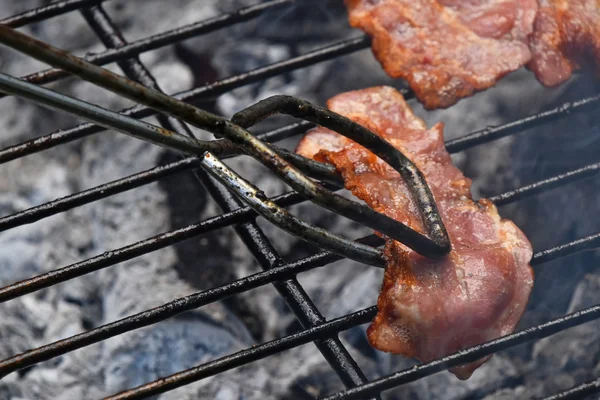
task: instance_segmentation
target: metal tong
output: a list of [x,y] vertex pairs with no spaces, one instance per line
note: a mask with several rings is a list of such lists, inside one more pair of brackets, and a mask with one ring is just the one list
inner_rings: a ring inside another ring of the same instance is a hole
[[[441,258],[450,252],[451,244],[433,196],[420,170],[405,155],[369,130],[345,117],[303,100],[288,96],[273,96],[241,111],[228,120],[142,85],[8,27],[0,24],[0,43],[75,75],[98,86],[214,134],[222,139],[205,141],[179,134],[27,82],[0,72],[0,91],[29,99],[43,106],[68,112],[94,123],[180,152],[198,157],[203,168],[262,216],[285,231],[342,256],[372,265],[383,266],[386,260],[380,249],[347,239],[299,219],[272,201],[260,190],[223,163],[219,158],[243,153],[255,158],[296,191],[318,205],[369,227],[429,258]],[[245,129],[276,113],[287,114],[328,128],[358,143],[373,152],[398,172],[406,182],[419,208],[427,235],[418,232],[406,225],[357,202],[336,194],[331,189],[342,187],[342,180],[332,166],[311,160],[260,140]],[[309,176],[327,183],[322,184],[313,180]]]

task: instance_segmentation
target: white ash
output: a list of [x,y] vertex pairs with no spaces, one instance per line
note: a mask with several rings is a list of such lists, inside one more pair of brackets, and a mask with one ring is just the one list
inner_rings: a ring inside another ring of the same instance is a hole
[[[295,331],[301,328],[271,285],[236,297],[234,302],[218,303],[48,361],[22,373],[12,373],[0,382],[0,399],[100,398]],[[229,279],[261,270],[232,230],[226,229],[189,240],[190,247],[170,247],[0,305],[0,358],[4,358],[162,304],[179,297],[224,283],[206,273],[208,269]],[[216,215],[220,210],[194,182],[175,177],[170,186],[152,184],[0,234],[0,284],[5,285],[112,250],[159,233]],[[141,57],[167,94],[198,86],[198,70],[214,70],[219,79],[285,59],[338,40],[362,35],[347,26],[341,2],[312,2],[268,13],[257,20],[186,41],[179,46],[200,58],[184,58],[173,46],[147,53]],[[531,345],[500,353],[463,383],[445,372],[388,392],[386,398],[441,399],[540,397],[590,379],[600,373],[594,351],[580,353],[597,342],[591,324]],[[113,132],[105,132],[0,166],[0,211],[6,215],[155,166],[166,155],[161,149]],[[474,195],[490,196],[580,165],[579,161],[594,162],[593,157],[567,150],[571,144],[579,150],[598,145],[582,133],[570,142],[568,132],[596,122],[575,117],[453,156],[474,182]],[[160,399],[255,399],[264,398],[291,399],[328,394],[343,387],[314,344],[308,344],[159,396]],[[367,49],[241,88],[214,99],[213,107],[226,117],[270,95],[288,94],[321,104],[339,92],[384,84],[402,87],[402,82],[388,79]],[[450,109],[427,113],[414,101],[410,102],[427,123],[446,122],[446,139],[453,139],[473,131],[526,116],[564,98],[578,98],[594,89],[584,82],[555,90],[543,90],[527,71],[519,71],[499,83],[497,87],[462,101]],[[597,231],[597,223],[579,211],[563,211],[587,207],[594,213],[597,182],[587,180],[567,192],[556,191],[500,210],[505,217],[515,218],[539,250]],[[526,327],[594,304],[598,278],[593,254],[553,262],[538,274],[537,291],[521,326]],[[376,302],[383,271],[350,261],[342,261],[299,275],[299,279],[325,317],[331,319],[371,306]],[[213,1],[181,0],[174,2],[130,0],[111,0],[105,6],[130,41],[256,3],[244,0]],[[2,148],[80,122],[67,114],[47,111],[22,100],[6,97],[1,104]],[[81,55],[104,49],[77,11],[21,30]],[[362,325],[339,336],[370,379],[415,365],[414,361],[374,351],[367,343]],[[371,231],[307,203],[290,208],[295,214],[338,233],[359,238]],[[116,110],[133,103],[75,79],[66,79],[50,87]],[[243,157],[226,162],[272,196],[290,189],[253,160]],[[287,262],[311,254],[316,250],[261,219],[257,220]],[[20,76],[47,67],[3,47],[0,51],[1,71]],[[41,1],[8,1],[1,11],[3,17],[45,3]],[[282,125],[277,117],[256,128],[260,132]],[[283,142],[292,149],[298,137]],[[181,199],[174,204],[173,189]],[[194,129],[205,139],[211,135]],[[122,73],[113,63],[109,69]],[[217,242],[220,254],[213,254]],[[541,162],[535,155],[546,154]]]

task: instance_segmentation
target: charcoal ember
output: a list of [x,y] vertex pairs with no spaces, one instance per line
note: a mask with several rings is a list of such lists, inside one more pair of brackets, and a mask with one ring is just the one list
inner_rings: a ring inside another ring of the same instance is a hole
[[0,12],[0,19],[8,18],[14,15],[22,13],[31,9],[39,7],[44,5],[45,1],[43,0],[23,0],[21,1],[7,2]]
[[11,382],[7,382],[5,378],[5,380],[0,382],[0,398],[5,399],[11,399],[20,400],[25,398],[21,389],[16,385]]
[[[359,36],[355,30],[350,29],[345,16],[345,10],[342,4],[336,1],[312,1],[301,4],[295,2],[264,12],[256,19],[231,26],[226,30],[220,30],[203,37],[189,39],[179,45],[189,52],[195,55],[197,59],[208,59],[213,69],[218,72],[220,79],[286,59],[298,55],[311,49],[323,46],[336,40]],[[247,92],[253,93],[253,97],[263,97],[272,93],[273,88],[296,90],[300,88],[302,93],[309,96],[317,89],[312,84],[307,86],[305,80],[315,81],[314,68],[312,74],[305,74],[298,81],[298,72],[283,75],[285,84],[278,83],[280,78],[272,78],[265,82],[247,85],[248,89],[235,91],[232,100],[227,93],[221,101],[221,111],[226,115],[241,109],[240,105],[246,106],[250,96]],[[220,12],[230,12],[237,9],[258,4],[254,1],[242,0],[214,1]],[[194,59],[190,58],[189,64],[194,69]],[[232,107],[232,103],[237,103],[236,107]],[[313,28],[319,26],[318,32]],[[380,69],[371,68],[374,72]],[[349,62],[345,67],[352,66]]]
[[[417,399],[437,399],[444,400],[482,398],[505,387],[513,387],[520,379],[520,373],[508,359],[500,355],[495,355],[487,364],[478,369],[468,381],[458,382],[454,376],[447,372],[440,373],[399,387],[391,390],[383,396],[388,400],[397,400],[406,398]],[[404,361],[393,364],[393,371],[410,368],[414,363]]]
[[[598,162],[597,154],[600,149],[600,130],[594,127],[600,122],[594,112],[573,113],[562,119],[536,128],[516,137],[511,149],[512,159],[511,169],[513,175],[519,177],[517,186],[525,185]],[[528,234],[536,252],[578,239],[597,232],[599,227],[594,218],[588,218],[599,210],[595,195],[600,188],[598,177],[592,177],[518,202],[515,206],[510,207],[512,219]],[[572,294],[585,274],[597,271],[598,252],[587,252],[552,261],[536,269],[536,277],[528,313],[523,317],[523,327],[531,326],[562,315],[567,311]],[[560,103],[577,100],[597,93],[598,85],[590,84],[588,76],[580,76],[561,89]]]
[[166,393],[160,396],[158,400],[191,400],[208,398],[212,399],[227,400],[231,400],[246,399],[250,400],[271,399],[277,399],[277,393],[273,391],[272,384],[272,377],[263,368],[242,367],[236,370],[222,373],[216,378],[212,378],[191,384],[171,392]]
[[[233,90],[222,95],[217,100],[218,111],[224,115],[229,116],[267,97],[282,94],[294,96],[319,104],[325,104],[326,100],[344,90],[358,89],[367,86],[386,84],[401,87],[403,83],[391,81],[378,66],[377,61],[364,50],[331,60],[322,62],[307,68],[302,68]],[[297,56],[327,45],[329,42],[305,42],[295,49],[284,43],[273,43],[261,38],[246,38],[243,46],[223,46],[214,51],[213,64],[220,73],[223,78],[231,76]],[[284,119],[271,117],[259,125],[259,132],[280,127]]]
[[[258,18],[253,21],[236,26],[232,31],[242,37],[249,33],[273,42],[282,42],[288,45],[293,45],[297,43],[305,43],[309,41],[322,41],[339,39],[350,35],[355,37],[361,34],[351,29],[348,24],[346,10],[342,2],[334,0],[310,0],[302,3],[292,2],[281,7],[266,11]],[[258,2],[251,0],[225,0],[217,2],[220,12],[228,12],[244,7],[255,5]],[[319,26],[318,32],[314,27]],[[285,25],[286,29],[279,29]]]
[[[265,365],[272,377],[273,393],[282,393],[276,398],[285,399],[298,399],[319,398],[345,388],[337,374],[326,361],[315,345],[311,343],[271,357],[268,362],[258,365]],[[340,337],[342,344],[348,348],[352,356],[366,376],[371,379],[377,376],[377,366],[374,360],[354,350],[346,337]]]
[[[520,183],[525,184],[567,172],[598,161],[596,155],[600,145],[600,130],[595,128],[600,120],[595,113],[575,112],[562,119],[535,128],[515,137],[512,152],[514,160],[511,166],[514,175],[520,177]],[[535,247],[552,246],[598,230],[594,222],[578,213],[580,206],[594,206],[596,202],[586,200],[597,189],[596,180],[592,179],[578,184],[568,186],[569,190],[557,190],[545,193],[528,201],[524,201],[519,204],[519,212],[516,217],[535,228],[535,234],[530,237]],[[591,84],[586,77],[582,76],[561,89],[560,101],[554,104],[569,103],[595,94],[600,86]],[[569,216],[564,218],[551,211],[558,209],[569,210]],[[569,142],[570,146],[564,146],[565,142]]]
[[[272,44],[259,39],[250,39],[246,41],[247,45],[234,51],[229,46],[216,49],[212,59],[213,63],[224,77],[236,75],[243,72],[290,58],[291,54],[289,49],[286,45]],[[217,100],[217,108],[224,116],[230,116],[244,108],[254,104],[256,100],[278,94],[297,95],[297,86],[286,84],[293,80],[291,73],[239,88],[221,95]],[[273,129],[279,126],[271,122],[270,124],[261,124],[266,129]],[[286,89],[282,94],[281,89]]]
[[[598,354],[600,354],[600,322],[592,321],[536,342],[533,347],[533,354],[531,372],[526,375],[529,381],[534,381],[531,386],[537,386],[540,391],[539,395],[549,395],[555,392],[565,390],[571,387],[589,380],[595,379],[600,369],[600,360]],[[600,276],[596,274],[586,274],[577,285],[571,297],[567,313],[572,313],[598,304],[597,294],[600,289]],[[548,382],[545,378],[551,375],[557,377]]]
[[505,388],[488,395],[483,398],[483,400],[511,400],[517,398],[525,398],[527,393],[527,389],[523,386],[518,386],[514,388]]
[[[76,352],[74,356],[62,357],[51,362],[44,363],[30,371],[26,376],[28,385],[22,389],[29,398],[99,398],[125,390],[242,349],[250,344],[241,341],[200,314],[186,314],[186,318],[178,318],[108,340],[101,345],[95,345]],[[221,392],[225,392],[236,383],[239,395],[252,399],[258,399],[257,393],[265,393],[266,379],[255,379],[252,385],[244,385],[240,379],[226,374],[158,397],[164,399],[199,398],[192,396],[202,393],[212,398]],[[253,374],[266,376],[266,372],[260,368],[254,368]]]
[[135,40],[174,29],[218,15],[217,2],[209,1],[183,0],[176,0],[166,3],[160,0],[114,0],[102,5],[129,41]]
[[[56,262],[74,263],[80,256],[80,252],[89,245],[89,233],[85,224],[69,227],[77,219],[75,215],[66,213],[54,216],[40,221],[35,225],[26,225],[0,233],[0,284],[5,285],[45,272],[56,267]],[[44,159],[27,158],[1,166],[2,173],[11,177],[0,182],[0,202],[3,215],[23,210],[68,194],[72,191],[72,177],[66,165],[62,165],[50,158]],[[50,297],[59,292],[51,289],[44,294]]]
[[[129,387],[131,382],[139,384],[159,377],[158,373],[171,372],[247,347],[253,343],[246,326],[222,304],[216,303],[171,324],[167,322],[123,337],[132,346],[121,349],[110,341],[90,346],[8,376],[1,381],[0,398],[98,398]],[[172,248],[147,255],[4,304],[0,308],[1,359],[5,358],[162,304],[195,291],[176,271],[177,256]],[[85,259],[168,230],[170,226],[170,214],[165,194],[156,183],[100,201],[0,234],[1,283],[5,285]],[[0,210],[5,215],[156,166],[164,150],[121,134],[105,132],[12,162],[0,166],[4,178],[0,183]],[[5,97],[0,122],[6,133],[1,140],[4,147],[62,128],[68,128],[82,121],[62,113],[48,111],[23,100]],[[80,54],[85,50],[101,51],[102,47],[78,12],[24,29],[42,39]],[[188,67],[176,59],[174,49],[165,49],[145,55],[148,65],[168,93],[191,87],[193,77]],[[119,109],[132,105],[130,101],[75,79],[66,79],[52,86],[63,92],[112,109]],[[2,47],[0,55],[3,71],[19,75],[48,67]],[[135,15],[130,9],[129,18],[148,12],[159,12],[166,17],[161,20],[172,27],[188,18],[204,19],[208,14],[185,9],[168,12],[158,1],[153,8],[140,7],[139,1]],[[110,363],[119,352],[121,362],[143,357],[152,365],[162,363],[159,369],[136,369],[135,365],[127,364],[128,374],[112,372]],[[190,343],[192,347],[179,347],[180,358],[171,361],[166,353],[155,350],[166,348],[163,343]],[[123,24],[126,38],[134,37],[134,28],[119,20]],[[149,344],[155,351],[144,354],[139,351]],[[215,337],[224,338],[221,347],[213,346]],[[71,28],[58,33],[60,23]],[[212,332],[211,340],[197,332]],[[118,66],[112,65],[110,69],[118,72]],[[126,386],[117,386],[121,379]],[[259,386],[254,392],[263,392]]]
[[[109,321],[162,304],[192,291],[191,287],[185,282],[181,280],[173,267],[177,260],[174,248],[167,248],[131,260],[98,273],[107,282],[97,281],[103,292],[102,300],[105,311],[104,320]],[[120,247],[124,244],[143,239],[168,230],[170,217],[165,194],[156,182],[83,207],[88,213],[97,217],[92,223],[93,237],[96,243],[95,251],[103,251]],[[109,176],[125,176],[156,165],[163,150],[156,146],[121,134],[107,133],[103,138],[93,137],[84,145],[82,159],[82,180],[86,185],[93,186],[106,181]],[[230,316],[217,302],[213,315],[217,320],[227,321]],[[242,327],[236,326],[237,334],[247,338],[247,332]],[[153,293],[150,296],[139,296],[144,293]],[[200,262],[195,268],[203,268]]]
[[[423,118],[429,126],[441,121],[445,124],[444,132],[445,140],[450,141],[463,137],[470,133],[506,124],[549,108],[561,98],[564,88],[551,90],[543,87],[533,79],[531,73],[525,70],[519,70],[500,80],[495,87],[464,99],[448,109],[429,111],[425,111],[422,105],[414,101],[410,102],[416,114]],[[515,140],[519,140],[521,134],[482,144],[452,155],[453,161],[474,182],[471,189],[474,197],[488,197],[499,194],[517,187],[523,179],[514,168],[515,163],[527,162],[527,159],[515,157]],[[504,218],[513,218],[514,207],[503,207],[501,213]]]
[[[0,399],[53,398],[97,398],[301,329],[299,323],[271,284],[225,301],[69,354],[9,376],[0,381]],[[260,266],[230,227],[0,305],[0,358],[60,339],[260,270]],[[91,257],[167,230],[184,226],[222,212],[190,174],[122,194],[0,234],[0,280],[3,285]],[[167,94],[287,59],[361,33],[348,28],[342,1],[296,3],[264,14],[260,18],[147,53],[140,56]],[[579,348],[593,348],[595,333],[572,329],[554,341],[523,346],[497,354],[465,383],[444,372],[387,392],[387,398],[476,398],[497,399],[538,397],[600,375],[592,350],[581,356]],[[164,150],[112,132],[105,132],[0,166],[0,209],[5,215],[154,166],[168,159]],[[597,160],[597,132],[591,129],[596,117],[588,113],[585,118],[581,114],[452,156],[474,182],[474,196],[491,196]],[[308,344],[159,396],[160,400],[206,398],[229,399],[292,399],[325,395],[344,388],[314,344]],[[368,49],[248,85],[197,104],[227,116],[276,93],[293,95],[321,104],[340,92],[377,85],[405,86],[386,76]],[[502,124],[597,90],[586,78],[556,89],[543,89],[527,71],[519,71],[503,79],[496,87],[466,99],[449,109],[427,113],[414,100],[409,103],[429,124],[444,121],[447,140],[484,127]],[[597,231],[594,216],[597,180],[589,180],[500,209],[502,216],[516,220],[539,250]],[[257,3],[252,0],[201,1],[113,0],[103,5],[130,41]],[[330,319],[376,304],[382,270],[345,260],[302,274],[298,278],[325,318]],[[596,254],[590,253],[538,267],[532,302],[520,325],[525,328],[594,302],[570,298],[573,291],[594,294]],[[67,114],[48,111],[23,100],[3,98],[0,125],[4,128],[0,143],[3,147],[81,122]],[[81,55],[104,49],[77,11],[20,30]],[[340,338],[370,379],[416,365],[412,360],[375,351],[366,340],[363,325],[341,333]],[[306,202],[289,210],[309,221],[350,238],[368,235],[372,231]],[[116,110],[134,103],[71,77],[51,86],[57,90]],[[270,196],[287,191],[288,187],[247,156],[226,162]],[[287,262],[320,251],[258,218],[258,223]],[[1,71],[19,76],[48,67],[2,46],[0,53]],[[6,2],[0,11],[4,17],[47,2],[30,0]],[[291,119],[271,118],[251,130],[260,132],[281,126]],[[212,138],[212,134],[193,128],[199,138]],[[281,143],[292,150],[299,137]],[[118,66],[112,63],[108,68],[121,73]]]
[[[178,255],[178,262],[175,267],[182,278],[189,282],[198,289],[209,289],[215,285],[222,285],[234,279],[233,271],[233,259],[229,249],[232,238],[234,234],[230,229],[222,229],[211,233],[177,243],[173,246]],[[195,222],[209,218],[211,212],[218,212],[210,203],[210,197],[206,190],[200,186],[198,177],[192,170],[159,180],[159,187],[165,191],[170,212],[169,221],[172,229],[179,229],[184,228]],[[180,156],[171,152],[165,152],[161,157],[160,164],[167,164],[179,160]],[[198,261],[202,260],[200,269]]]
[[[511,388],[506,388],[486,397],[486,400],[502,400],[510,398],[544,398],[550,395],[567,390],[575,386],[597,378],[600,372],[600,360],[598,356],[600,349],[600,321],[593,321],[569,329],[533,343],[532,347],[531,356],[522,366],[522,385]],[[600,289],[600,276],[596,273],[591,273],[583,276],[578,282],[575,289],[569,297],[569,303],[565,313],[573,313],[598,304],[597,294]]]
[[[174,250],[170,249],[150,254],[45,290],[39,295],[26,296],[3,305],[0,326],[2,334],[2,358],[39,346],[159,305],[192,292],[193,288],[179,278],[173,266],[176,261]],[[195,313],[195,320],[157,325],[154,337],[143,330],[121,338],[132,347],[111,347],[109,342],[98,344],[38,365],[12,382],[33,398],[63,397],[68,398],[93,398],[112,393],[123,372],[110,372],[109,364],[118,352],[122,360],[140,358],[139,349],[148,345],[155,350],[145,354],[149,363],[163,362],[163,367],[174,373],[187,360],[189,366],[206,359],[208,349],[215,349],[210,355],[221,355],[252,344],[250,335],[240,321],[218,302]],[[156,234],[168,228],[169,213],[165,203],[165,196],[156,183],[152,184],[24,227],[4,233],[0,238],[5,244],[2,248],[19,249],[23,253],[17,263],[11,253],[0,254],[7,271],[15,270],[13,275],[3,274],[3,284],[10,283]],[[6,164],[4,167],[21,168],[7,171],[16,177],[24,171],[29,178],[7,183],[7,192],[13,195],[10,212],[89,187],[154,166],[162,151],[157,147],[120,134],[106,133],[85,140],[79,156],[78,176],[67,179],[66,167],[49,162],[43,167],[37,163],[44,161],[43,154],[21,160],[21,164]],[[159,370],[129,368],[123,384],[140,383],[160,377]],[[169,353],[157,351],[166,347],[162,341],[177,343],[191,343],[192,348],[182,347],[179,354],[189,357],[169,364]],[[213,346],[216,339],[230,336],[230,348],[224,340],[220,348]],[[203,329],[216,331],[210,335],[197,335]],[[67,232],[72,229],[77,239],[71,238]],[[99,381],[97,376],[106,376],[107,381]]]
[[[289,385],[289,390],[281,398],[286,400],[299,399],[311,399],[323,397],[327,395],[344,389],[344,385],[341,382],[338,376],[327,363],[318,362],[312,365],[309,373],[298,378]],[[373,367],[372,363],[365,368],[365,364],[361,363],[361,367],[364,372]],[[322,357],[318,354],[318,350],[314,349],[313,356]],[[302,356],[311,358],[309,354],[303,353]],[[355,359],[358,358],[353,355]]]
[[[0,137],[0,144],[5,147],[19,143],[21,141],[31,139],[39,135],[39,131],[43,128],[42,124],[45,119],[49,119],[47,129],[58,129],[61,125],[55,125],[55,121],[49,121],[51,113],[46,109],[32,105],[32,103],[23,99],[10,97],[2,99],[2,106],[5,112],[0,115],[0,122],[5,129],[5,134]],[[5,71],[5,67],[4,56],[3,52],[4,48],[0,48],[0,57],[2,64],[2,70]],[[3,180],[4,188],[7,183]]]
[[[50,24],[44,22],[29,24],[19,28],[24,33],[41,38],[58,47],[81,54],[91,48],[100,49],[101,47],[81,16],[77,13],[69,13],[53,17]],[[18,76],[25,75],[48,68],[48,65],[3,46],[0,50],[0,64],[4,72]],[[8,1],[4,2],[0,11],[0,19],[6,18],[31,9],[47,5],[45,0],[27,0],[25,1]],[[73,41],[73,37],[78,38]]]
[[250,342],[243,342],[233,336],[226,330],[201,315],[187,314],[187,318],[179,318],[154,325],[150,328],[141,330],[108,340],[104,345],[108,348],[105,352],[104,385],[108,393],[114,393],[163,377],[228,354],[248,346]]

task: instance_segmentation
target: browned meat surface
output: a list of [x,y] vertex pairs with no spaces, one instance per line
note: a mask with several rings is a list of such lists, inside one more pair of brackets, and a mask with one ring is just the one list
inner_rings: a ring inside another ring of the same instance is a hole
[[[495,206],[488,200],[473,201],[470,192],[471,181],[453,166],[443,143],[443,125],[439,123],[429,130],[423,121],[414,115],[400,94],[393,88],[378,87],[341,94],[331,99],[328,104],[330,109],[345,116],[366,127],[387,140],[411,159],[423,172],[433,193],[452,242],[452,251],[446,258],[436,261],[426,259],[398,242],[388,240],[385,249],[388,262],[378,302],[378,313],[368,330],[369,341],[377,349],[428,361],[510,333],[514,330],[526,306],[533,283],[533,272],[529,264],[532,254],[531,245],[522,232],[510,221],[501,219]],[[346,186],[355,195],[377,210],[420,231],[425,232],[415,203],[399,174],[365,148],[327,129],[317,127],[303,138],[297,149],[299,154],[333,164],[342,175]],[[487,358],[451,370],[459,379],[467,379],[475,369],[485,362]]]
[[[504,16],[505,8],[494,10],[484,7],[485,15],[480,15],[473,11],[474,5],[468,7],[462,2],[459,11],[449,6],[460,4],[455,0],[446,0],[447,8],[434,0],[346,0],[351,25],[364,31],[373,38],[373,52],[390,77],[405,79],[420,101],[429,109],[449,107],[462,98],[493,86],[501,77],[525,65],[531,58],[531,53],[526,43],[516,39],[531,29],[526,25],[531,22],[528,9],[523,8],[524,16],[519,16],[519,12]],[[473,29],[489,37],[480,36]],[[511,22],[504,23],[503,18]]]
[[581,63],[585,61],[591,61],[600,75],[600,0],[540,0],[540,9],[535,22],[535,30],[530,45],[534,57],[528,66],[545,86],[555,86],[565,81],[571,77],[573,71],[579,68]]
[[471,30],[480,36],[485,37],[499,39],[515,39],[527,43],[528,37],[533,31],[533,26],[538,8],[538,4],[537,0],[438,0],[439,3],[457,12],[462,22],[466,24]]

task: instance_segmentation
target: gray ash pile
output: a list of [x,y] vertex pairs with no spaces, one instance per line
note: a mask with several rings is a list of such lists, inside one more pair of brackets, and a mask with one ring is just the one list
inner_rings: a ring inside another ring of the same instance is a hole
[[[273,286],[265,286],[154,325],[96,344],[12,374],[0,380],[0,399],[83,399],[103,397],[302,329]],[[0,359],[94,328],[200,290],[211,288],[261,270],[232,228],[225,228],[0,305]],[[4,286],[218,214],[222,212],[192,173],[182,173],[0,234],[0,286]],[[257,19],[142,54],[140,58],[166,93],[172,94],[293,57],[340,40],[361,36],[349,27],[341,0],[298,2],[267,12]],[[464,383],[446,371],[385,393],[387,399],[493,399],[541,397],[599,376],[597,325],[585,325],[545,340],[499,353]],[[7,215],[177,159],[172,152],[120,134],[107,131],[0,165],[0,214]],[[597,116],[575,114],[558,123],[546,125],[454,155],[455,162],[474,180],[474,196],[492,196],[599,160],[600,132]],[[308,344],[156,397],[160,399],[308,399],[344,388],[314,344]],[[400,88],[404,83],[389,79],[367,49],[195,101],[197,105],[226,117],[273,94],[289,94],[320,104],[340,92],[384,84]],[[444,121],[447,141],[484,128],[516,120],[557,104],[597,92],[586,75],[559,89],[544,89],[528,71],[518,71],[487,91],[466,99],[447,110],[427,112],[413,99],[410,104],[429,124]],[[500,209],[502,216],[515,220],[539,251],[598,231],[598,179],[590,179]],[[596,303],[600,277],[596,252],[562,259],[538,268],[533,298],[520,326],[525,328]],[[250,0],[112,0],[103,5],[129,42],[256,3]],[[302,274],[297,278],[328,320],[375,304],[382,279],[382,270],[345,260]],[[67,114],[42,109],[26,101],[10,97],[0,99],[1,148],[81,123]],[[76,11],[22,28],[24,32],[79,55],[104,49],[80,13]],[[411,360],[378,352],[368,346],[363,325],[339,335],[367,376],[373,378],[415,365]],[[361,237],[371,230],[308,203],[289,208],[294,214],[337,233]],[[50,85],[57,90],[117,111],[132,103],[72,77]],[[249,157],[239,157],[226,162],[271,196],[290,189]],[[285,260],[290,261],[315,253],[317,249],[259,219],[259,223]],[[0,51],[1,71],[20,77],[47,67],[3,47]],[[3,1],[0,18],[48,3],[42,0]],[[265,132],[291,120],[279,117],[263,122],[252,131]],[[281,143],[292,150],[299,137]],[[207,132],[195,130],[199,137],[212,138]],[[108,68],[121,73],[115,63]]]

